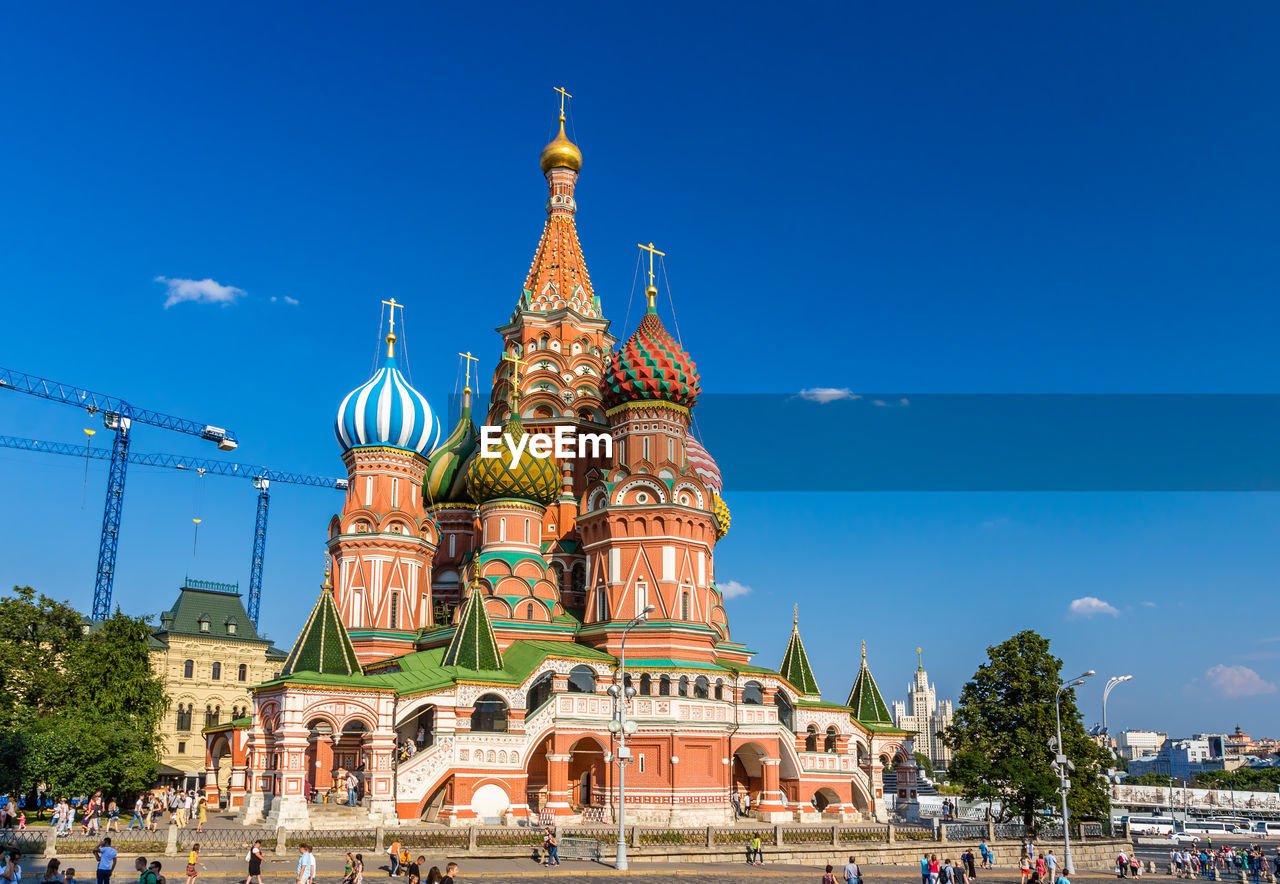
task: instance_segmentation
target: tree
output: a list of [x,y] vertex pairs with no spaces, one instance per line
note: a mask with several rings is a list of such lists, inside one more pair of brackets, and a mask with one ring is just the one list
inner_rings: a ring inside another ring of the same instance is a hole
[[1153,773],[1147,773],[1128,777],[1123,780],[1124,785],[1149,786],[1169,786],[1173,783],[1173,779],[1169,775]]
[[926,777],[931,781],[935,779],[935,771],[931,761],[928,756],[921,752],[915,752],[913,756],[918,768],[923,771]]
[[148,642],[151,631],[146,618],[127,617],[120,612],[92,627],[70,606],[38,594],[30,587],[14,587],[13,597],[0,599],[0,646],[6,650],[0,675],[0,792],[32,794],[41,783],[54,795],[80,794],[100,789],[119,795],[151,785],[161,757],[157,727],[168,706],[163,683],[150,668]]
[[[1061,681],[1061,661],[1051,654],[1048,640],[1028,629],[987,650],[989,659],[963,688],[952,725],[944,732],[944,741],[954,750],[949,772],[951,782],[960,786],[969,800],[1001,801],[1003,820],[1018,816],[1031,828],[1038,813],[1059,807],[1059,780],[1053,766],[1054,754],[1050,740],[1056,736],[1054,699]],[[1062,693],[1061,706],[1064,752],[1075,766],[1067,803],[1074,818],[1101,818],[1107,814],[1107,791],[1098,775],[1109,764],[1109,754],[1086,735],[1075,701],[1073,689]]]

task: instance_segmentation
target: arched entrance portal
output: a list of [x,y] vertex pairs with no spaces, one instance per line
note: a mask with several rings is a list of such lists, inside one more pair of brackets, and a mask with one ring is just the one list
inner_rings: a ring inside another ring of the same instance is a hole
[[333,725],[325,719],[314,719],[308,725],[308,746],[305,754],[306,766],[305,778],[306,784],[306,798],[309,802],[315,800],[316,795],[326,793],[334,787],[333,777],[334,769],[334,751],[335,737]]
[[821,813],[826,812],[828,808],[834,805],[834,809],[838,809],[841,803],[839,797],[832,789],[824,787],[815,792],[811,799],[811,803],[814,808]]
[[585,737],[574,744],[570,751],[569,770],[570,804],[575,813],[588,813],[584,808],[602,809],[605,803],[606,766],[604,760],[605,748],[593,738]]
[[[226,807],[229,801],[229,782],[232,764],[230,744],[226,735],[219,735],[212,745],[210,752],[209,766],[213,774],[212,783],[216,790],[216,795],[213,799],[219,807]],[[206,797],[210,798],[206,787]],[[206,771],[206,780],[210,772]]]

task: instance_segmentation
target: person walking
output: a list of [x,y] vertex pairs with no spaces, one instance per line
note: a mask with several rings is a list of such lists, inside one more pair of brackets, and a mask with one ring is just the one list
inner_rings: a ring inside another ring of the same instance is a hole
[[1019,864],[1021,880],[1021,884],[1028,884],[1030,878],[1032,867],[1030,858],[1024,847]]
[[549,866],[553,864],[560,865],[560,861],[558,855],[558,841],[555,834],[549,825],[545,830],[543,843],[544,851],[544,866]]
[[821,884],[836,884],[836,880],[833,871],[833,867],[830,863],[825,866],[825,871],[821,879]]
[[856,862],[854,855],[849,855],[848,862],[844,868],[843,873],[845,884],[860,884],[862,875],[860,868]]
[[117,859],[117,850],[111,846],[111,837],[105,837],[94,850],[93,853],[97,861],[96,880],[98,884],[110,884],[110,879],[115,867]]
[[920,860],[921,884],[930,884],[929,871],[929,858],[927,854],[923,854]]
[[347,803],[349,807],[353,807],[358,803],[358,799],[357,795],[359,782],[354,771],[348,771],[345,780],[345,785],[347,793]]
[[144,797],[142,793],[139,793],[134,803],[133,815],[130,821],[126,831],[132,831],[134,823],[138,823],[139,830],[146,830],[145,822],[143,818],[144,808]]
[[316,876],[316,862],[309,845],[305,843],[298,846],[300,852],[297,870],[296,884],[314,884]]
[[263,860],[260,841],[256,838],[246,855],[248,866],[246,878],[243,884],[250,884],[254,882],[261,884],[261,869]]
[[360,852],[355,855],[352,871],[352,884],[363,884],[363,856]]
[[764,866],[763,865],[762,841],[760,836],[757,832],[753,837],[750,843],[749,864]]
[[109,802],[107,806],[107,813],[108,817],[107,822],[106,831],[119,833],[119,806],[114,796]]
[[976,868],[976,864],[972,849],[968,849],[963,856],[964,861],[967,868],[968,876],[971,881],[977,879]]
[[140,856],[135,859],[135,870],[139,875],[137,884],[159,884],[158,873],[152,870],[149,866],[145,857]]
[[390,860],[390,869],[389,876],[393,877],[397,875],[399,870],[401,843],[397,838],[387,850]]
[[204,864],[199,861],[200,843],[195,843],[189,853],[188,861],[186,869],[186,884],[195,884],[198,874],[198,867],[204,868]]
[[60,860],[55,858],[50,860],[41,879],[41,884],[62,884],[63,879],[61,874],[59,874]]
[[460,871],[459,865],[455,862],[450,862],[446,865],[445,874],[441,880],[441,884],[456,884],[456,879]]
[[203,833],[203,826],[207,820],[207,800],[205,796],[201,795],[198,800],[197,809],[197,824],[196,833]]
[[1048,884],[1052,884],[1056,881],[1058,861],[1052,850],[1049,850],[1044,859]]
[[931,854],[929,859],[928,868],[929,880],[930,884],[939,884],[941,875],[941,866],[937,858],[936,854]]

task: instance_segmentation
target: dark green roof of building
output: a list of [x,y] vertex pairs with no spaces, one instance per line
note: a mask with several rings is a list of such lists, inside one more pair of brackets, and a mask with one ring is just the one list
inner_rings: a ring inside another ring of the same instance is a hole
[[486,612],[483,594],[474,587],[464,604],[457,627],[442,659],[442,664],[472,670],[501,670],[503,666],[502,655],[498,646],[491,622]]
[[870,725],[884,725],[892,727],[893,723],[889,710],[866,663],[865,644],[864,642],[862,664],[846,705],[853,710],[854,717],[860,722]]
[[257,631],[246,610],[237,586],[188,579],[180,590],[178,598],[170,609],[161,613],[159,626],[156,630],[156,639],[163,644],[166,635],[203,636],[244,641],[266,641]]
[[807,696],[816,697],[821,694],[798,631],[798,618],[793,624],[793,630],[778,671],[788,681],[801,693]]
[[361,675],[361,668],[349,636],[338,614],[330,580],[326,573],[326,582],[307,622],[294,645],[281,671],[283,677],[302,671],[327,675],[356,676]]

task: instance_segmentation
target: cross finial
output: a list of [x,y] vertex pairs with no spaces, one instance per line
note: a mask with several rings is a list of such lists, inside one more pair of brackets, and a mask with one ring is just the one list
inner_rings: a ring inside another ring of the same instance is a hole
[[332,559],[330,554],[326,550],[326,557],[324,581],[321,588],[332,592],[333,587],[331,575],[332,573]]
[[465,353],[460,352],[457,354],[465,360],[466,374],[466,381],[464,386],[466,390],[470,390],[470,368],[472,362],[478,362],[478,357],[474,357],[470,350]]
[[794,605],[793,614],[793,631],[798,631],[798,603]]
[[654,266],[654,256],[656,255],[665,257],[665,252],[656,249],[651,241],[648,245],[638,244],[638,248],[649,252],[649,285],[646,290],[646,294],[648,298],[648,305],[650,309],[654,309],[654,300],[656,293]]
[[560,119],[562,122],[565,118],[565,99],[574,97],[561,87],[554,87],[554,91],[560,93]]
[[383,300],[381,303],[390,307],[390,329],[386,339],[388,346],[387,356],[394,356],[394,344],[396,340],[396,336],[394,331],[395,323],[395,311],[398,306],[401,310],[402,317],[404,305],[396,301],[393,296],[390,300]]
[[512,363],[512,412],[516,414],[519,395],[519,374],[522,366],[528,364],[529,360],[524,360],[520,359],[518,354],[514,353],[509,353],[503,355],[503,360]]
[[862,661],[863,667],[865,667],[867,654],[866,653],[866,642],[864,638],[861,643],[861,649]]

